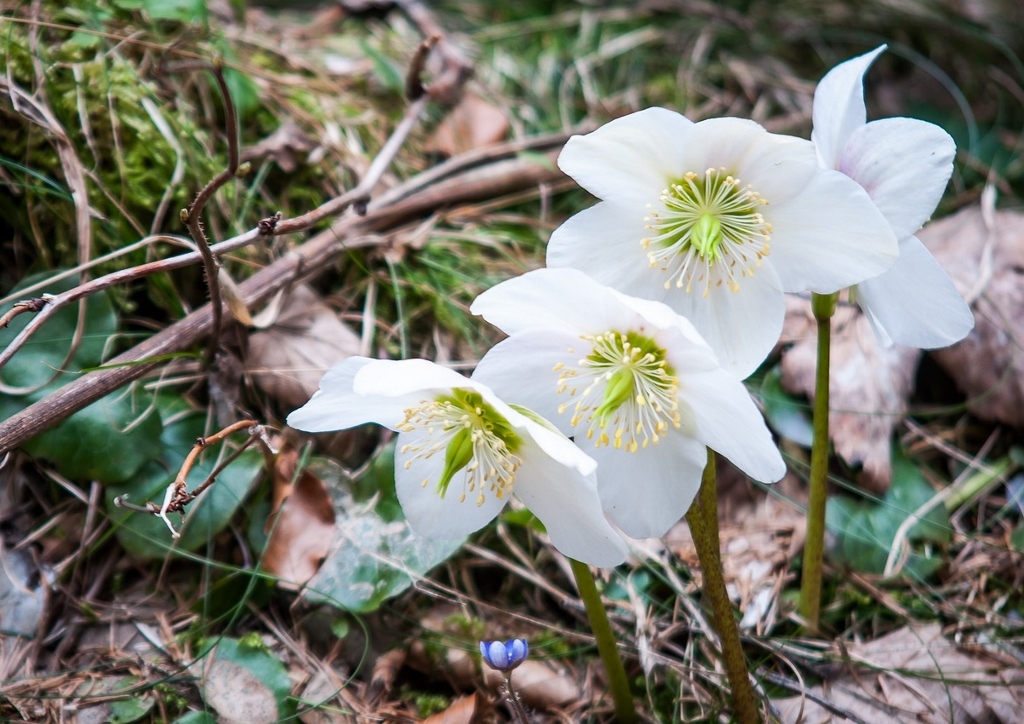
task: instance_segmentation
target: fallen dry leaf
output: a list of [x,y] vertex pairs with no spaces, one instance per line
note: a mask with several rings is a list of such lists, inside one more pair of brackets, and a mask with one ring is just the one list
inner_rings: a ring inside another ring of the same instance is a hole
[[305,156],[319,145],[303,131],[291,117],[285,119],[281,126],[273,133],[256,144],[241,151],[240,162],[260,161],[267,158],[273,159],[284,172],[291,173],[299,167],[299,156]]
[[967,396],[969,410],[982,419],[1001,422],[1018,427],[1024,426],[1024,214],[1006,211],[984,213],[979,207],[971,207],[955,215],[930,224],[919,236],[936,258],[951,274],[959,291],[971,302],[977,325],[965,340],[954,346],[934,353],[934,357]]
[[[512,671],[512,684],[526,706],[537,709],[550,709],[580,700],[581,690],[574,677],[555,670],[549,662],[535,659],[528,659]],[[504,679],[503,675],[493,669],[485,668],[484,675],[485,682],[492,690],[497,691],[503,683]]]
[[218,721],[224,724],[270,724],[279,720],[279,710],[274,694],[260,678],[250,669],[214,654],[201,661],[203,698],[219,714]]
[[423,720],[422,724],[477,724],[488,719],[494,709],[493,705],[484,698],[481,694],[477,692],[472,695],[458,698],[444,712],[439,712]]
[[[737,603],[743,615],[740,626],[762,635],[773,628],[777,617],[783,584],[791,577],[789,570],[792,558],[802,545],[806,528],[805,516],[790,502],[770,496],[766,496],[753,503],[739,508],[730,519],[720,521],[720,547],[727,590],[731,599]],[[683,519],[663,537],[664,545],[686,564],[692,577],[694,594],[702,588],[702,574],[696,550],[688,524]]]
[[[830,436],[838,454],[851,466],[860,466],[859,483],[877,493],[885,492],[891,482],[890,443],[893,430],[905,414],[907,400],[913,388],[914,377],[921,354],[920,350],[897,346],[886,348],[880,344],[867,319],[857,307],[846,305],[838,308],[832,322],[832,339],[830,369]],[[801,329],[803,334],[783,355],[781,366],[781,383],[788,392],[814,398],[817,335],[808,300],[797,300],[789,302],[787,326],[790,334]]]
[[283,408],[291,410],[303,405],[318,388],[318,384],[325,371],[333,365],[360,352],[360,337],[340,321],[335,313],[307,286],[301,285],[291,290],[285,299],[278,318],[270,328],[251,335],[246,362],[246,371],[265,392],[280,402]]
[[302,724],[356,724],[358,720],[354,698],[348,694],[350,684],[329,668],[321,667],[307,684],[300,697],[302,701],[311,707],[302,711],[298,716]]
[[265,527],[270,534],[263,557],[264,568],[279,578],[279,585],[289,588],[298,588],[316,574],[334,539],[335,517],[331,498],[324,482],[306,468],[295,477],[298,453],[294,450],[283,450],[277,457],[272,484],[272,510]]
[[438,126],[430,145],[431,149],[447,156],[452,156],[471,150],[500,142],[506,137],[510,126],[507,116],[503,110],[471,92],[466,92],[457,105],[453,107]]
[[[1024,214],[972,207],[926,226],[918,235],[952,279],[975,313],[976,327],[962,342],[931,353],[967,397],[969,411],[983,419],[1024,427]],[[884,492],[891,478],[889,442],[893,428],[902,420],[921,352],[910,348],[882,348],[857,308],[841,308],[834,321],[830,391],[831,397],[830,434],[838,454],[851,465],[863,465],[859,481],[874,492]],[[782,384],[788,391],[813,398],[816,335],[807,300],[790,299],[782,341],[796,341],[782,356]]]
[[[836,654],[849,662],[844,674],[810,690],[808,694],[825,699],[841,710],[867,722],[986,722],[1011,724],[1020,721],[1019,713],[1024,693],[1024,668],[1009,668],[990,660],[967,655],[943,637],[939,623],[903,628],[865,644],[847,643],[845,656]],[[792,697],[772,700],[785,722],[844,722],[842,714],[832,712],[808,698]]]

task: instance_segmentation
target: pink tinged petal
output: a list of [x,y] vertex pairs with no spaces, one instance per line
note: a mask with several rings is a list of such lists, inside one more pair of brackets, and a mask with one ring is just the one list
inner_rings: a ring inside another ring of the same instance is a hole
[[584,188],[601,199],[611,199],[636,207],[641,215],[645,204],[654,202],[670,180],[679,176],[681,155],[686,146],[685,138],[693,123],[678,113],[656,106],[613,120],[587,135],[571,137],[558,157],[558,166]]
[[319,389],[307,403],[290,414],[287,419],[287,424],[296,429],[312,432],[336,431],[369,423],[375,423],[394,429],[404,418],[403,401],[399,399],[360,395],[353,391],[354,378],[359,371],[377,361],[360,357],[351,357],[332,367],[320,381]]
[[598,495],[594,475],[584,476],[568,469],[541,451],[524,446],[523,453],[524,463],[518,474],[514,489],[516,495],[545,526],[554,546],[568,557],[599,567],[609,567],[617,565],[625,560],[627,549],[622,539],[605,519]]
[[733,291],[724,286],[714,287],[705,298],[696,290],[688,294],[682,289],[673,288],[673,296],[666,301],[691,321],[724,368],[741,379],[755,371],[773,349],[781,334],[785,311],[785,302],[774,264],[765,263],[753,276],[742,280],[738,291]]
[[501,283],[481,293],[471,305],[471,311],[511,336],[525,330],[544,328],[577,334],[627,326],[633,323],[636,313],[619,299],[612,290],[594,280],[583,272],[572,268],[547,268],[532,271]]
[[786,471],[786,465],[761,414],[742,382],[722,370],[685,377],[678,396],[689,406],[697,428],[696,437],[753,478],[765,483],[774,482],[782,478]]
[[[429,458],[417,457],[415,452],[402,453],[403,445],[419,439],[417,433],[403,433],[398,436],[395,457],[395,473],[396,493],[407,520],[415,532],[426,537],[449,539],[463,537],[483,527],[501,511],[508,500],[498,498],[490,491],[485,491],[484,503],[478,506],[476,492],[467,491],[465,500],[460,502],[460,497],[465,487],[467,473],[464,469],[454,475],[443,499],[437,494],[436,485],[441,478],[445,462],[444,449]],[[423,486],[423,480],[429,481]]]
[[598,460],[598,486],[604,511],[627,535],[635,538],[660,537],[686,514],[699,488],[707,453],[703,443],[682,435],[669,435],[656,445],[641,449],[634,453],[609,447],[599,448],[585,448]]
[[838,169],[842,150],[851,134],[866,122],[866,110],[863,97],[863,76],[878,55],[887,48],[885,44],[870,52],[842,63],[830,70],[819,83],[814,94],[812,140],[817,149],[820,162],[825,168]]
[[891,225],[897,238],[902,239],[916,232],[932,214],[940,200],[953,169],[955,143],[948,133],[934,124],[907,118],[891,118],[871,122],[853,131],[842,152],[838,170],[854,179],[862,186]]
[[601,202],[572,216],[553,232],[548,244],[546,263],[548,267],[569,267],[581,270],[597,281],[629,294],[653,298],[642,290],[655,291],[664,282],[663,273],[651,269],[642,241],[649,233],[644,226],[644,218],[649,213],[644,205],[627,206],[619,203]]
[[820,168],[806,189],[789,203],[766,208],[765,215],[773,226],[771,249],[768,259],[776,269],[785,291],[831,293],[881,274],[893,265],[899,254],[897,240],[888,222],[859,184],[841,173]]
[[963,339],[975,325],[973,313],[948,275],[916,237],[909,237],[900,243],[901,255],[896,264],[885,274],[857,285],[856,295],[858,302],[882,340],[914,348],[929,349],[944,347]]
[[566,435],[577,433],[569,424],[571,410],[559,415],[558,406],[565,398],[556,393],[559,374],[555,369],[556,364],[576,365],[579,359],[587,353],[587,345],[576,335],[550,330],[533,330],[520,333],[501,342],[490,349],[479,362],[472,379],[486,385],[507,402],[525,407],[549,421]]

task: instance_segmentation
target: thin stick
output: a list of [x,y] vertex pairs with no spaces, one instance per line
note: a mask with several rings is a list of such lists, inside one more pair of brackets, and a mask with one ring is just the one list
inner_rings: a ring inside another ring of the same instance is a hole
[[37,313],[45,307],[47,301],[43,298],[34,298],[16,302],[8,312],[0,316],[0,329],[6,328],[14,317],[20,314],[28,312]]
[[[283,288],[328,268],[337,257],[354,249],[381,243],[385,240],[373,232],[394,227],[398,223],[456,203],[494,197],[547,183],[561,177],[560,172],[530,159],[510,158],[440,182],[435,181],[436,169],[401,184],[370,204],[365,219],[353,214],[340,218],[330,227],[241,283],[239,289],[242,299],[250,308],[258,306]],[[104,368],[86,374],[0,423],[0,455],[22,443],[110,392],[146,374],[160,364],[163,357],[193,346],[207,333],[211,319],[209,304],[204,306],[106,363]],[[188,255],[177,266],[197,263],[198,252]],[[258,238],[261,232],[253,230],[231,241],[238,243],[244,237]],[[424,176],[432,179],[423,187]],[[45,314],[54,305],[49,305],[40,315]],[[521,147],[522,141],[507,147]]]
[[[119,496],[114,502],[116,506],[139,512],[151,513],[162,519],[175,539],[180,537],[167,516],[172,511],[183,515],[185,507],[209,488],[215,481],[218,475],[246,449],[257,441],[267,445],[263,428],[253,420],[242,420],[226,427],[220,431],[206,438],[200,437],[184,460],[178,473],[166,489],[163,503],[159,506],[151,502],[141,506],[127,502],[127,496]],[[200,453],[210,446],[219,442],[231,434],[245,428],[250,431],[249,439],[244,443],[216,468],[203,483],[191,492],[187,491],[187,479]]]
[[211,302],[212,320],[207,346],[204,356],[204,365],[207,369],[212,366],[219,343],[222,321],[222,306],[220,286],[218,279],[219,264],[212,252],[202,224],[202,213],[214,193],[237,176],[239,168],[239,131],[236,109],[224,76],[222,63],[216,62],[210,68],[220,90],[224,105],[225,125],[228,144],[228,162],[226,168],[205,185],[197,195],[189,209],[181,211],[181,219],[195,242],[202,258]]

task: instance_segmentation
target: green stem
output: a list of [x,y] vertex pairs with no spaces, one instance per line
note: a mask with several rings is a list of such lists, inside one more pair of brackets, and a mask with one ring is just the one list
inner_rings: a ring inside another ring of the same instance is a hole
[[720,542],[718,526],[716,476],[714,453],[709,449],[707,462],[698,494],[686,516],[697,551],[703,576],[702,593],[706,607],[710,609],[714,626],[720,638],[724,665],[731,688],[736,721],[742,724],[757,724],[761,720],[756,696],[750,682],[748,665],[741,644],[738,628],[726,588],[720,552]]
[[637,716],[635,707],[624,668],[610,624],[590,568],[586,564],[570,558],[570,565],[594,635],[600,655],[605,666],[614,703],[617,720],[623,724],[636,724]]
[[811,456],[805,549],[803,559],[801,589],[799,610],[809,631],[813,633],[819,631],[826,513],[827,483],[829,440],[829,381],[831,320],[836,308],[837,294],[826,295],[812,294],[812,308],[817,324],[817,356],[813,421],[813,442]]

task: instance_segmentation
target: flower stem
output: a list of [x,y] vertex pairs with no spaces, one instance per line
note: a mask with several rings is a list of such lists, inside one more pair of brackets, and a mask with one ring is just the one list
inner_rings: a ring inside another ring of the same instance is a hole
[[514,713],[519,724],[529,724],[529,718],[517,693],[514,689],[511,681],[512,675],[512,671],[504,673],[505,679],[505,688],[504,692],[507,700]]
[[756,697],[750,682],[748,665],[743,651],[736,622],[726,588],[721,558],[717,511],[716,472],[714,454],[709,448],[708,460],[697,497],[686,516],[697,551],[703,576],[702,590],[706,607],[710,608],[713,623],[721,642],[723,661],[732,692],[733,704],[737,722],[741,724],[756,724],[761,720]]
[[601,600],[591,569],[586,564],[570,558],[570,565],[594,635],[600,655],[605,666],[614,703],[617,720],[623,724],[635,724],[638,719],[625,671],[609,621]]
[[812,308],[817,324],[817,356],[813,421],[813,440],[810,471],[806,539],[803,560],[799,611],[811,633],[819,631],[825,529],[829,440],[829,383],[831,320],[836,308],[837,294],[826,295],[812,294]]

